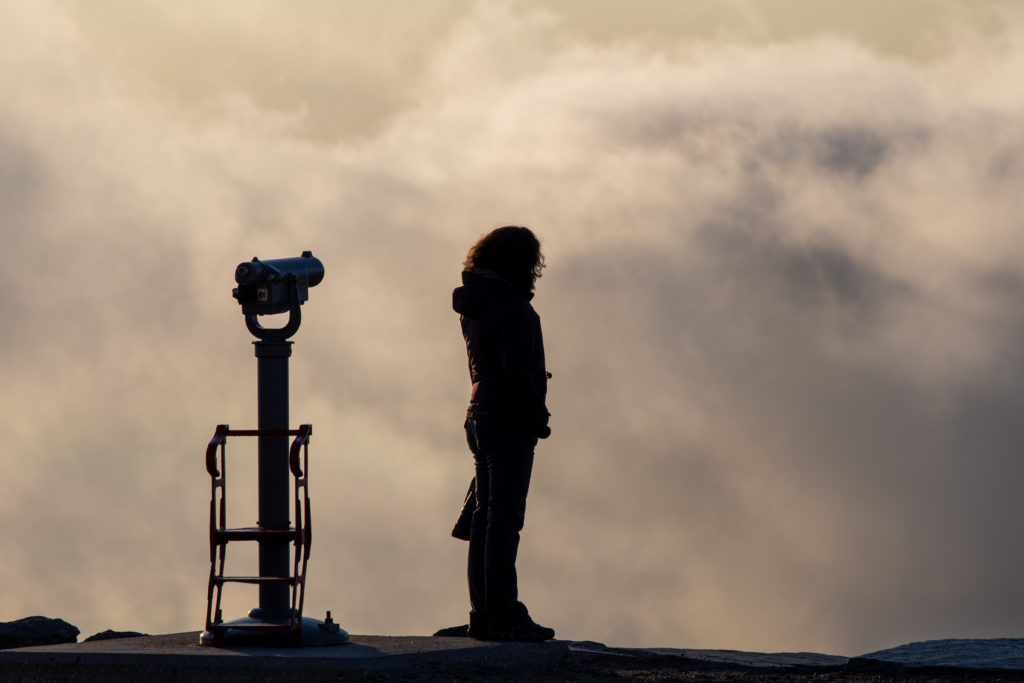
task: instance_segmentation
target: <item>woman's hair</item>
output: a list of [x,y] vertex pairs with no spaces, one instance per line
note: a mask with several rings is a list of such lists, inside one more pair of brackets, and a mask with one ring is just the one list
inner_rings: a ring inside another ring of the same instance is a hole
[[493,230],[479,239],[470,249],[463,264],[464,271],[481,270],[493,271],[510,282],[519,290],[525,293],[532,291],[537,278],[541,277],[541,272],[545,264],[539,241],[529,228],[518,226],[505,226]]

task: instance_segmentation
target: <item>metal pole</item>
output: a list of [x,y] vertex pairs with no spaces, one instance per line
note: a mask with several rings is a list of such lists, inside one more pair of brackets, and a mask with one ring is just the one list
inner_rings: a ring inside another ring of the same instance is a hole
[[[290,507],[289,440],[287,435],[275,436],[260,435],[258,442],[258,526],[263,529],[287,529],[290,525]],[[289,430],[289,395],[288,360],[291,354],[292,341],[274,341],[262,340],[254,342],[258,368],[258,426],[260,430]],[[290,586],[284,583],[271,583],[259,585],[259,607],[250,611],[249,617],[274,620],[291,618]],[[259,577],[288,577],[291,570],[290,544],[287,539],[259,541]]]

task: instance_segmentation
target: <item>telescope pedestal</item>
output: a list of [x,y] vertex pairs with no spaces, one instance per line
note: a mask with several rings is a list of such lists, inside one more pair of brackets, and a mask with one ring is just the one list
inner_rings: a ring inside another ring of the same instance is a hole
[[[241,304],[247,328],[258,340],[254,344],[257,361],[258,407],[258,430],[230,430],[227,425],[219,425],[206,453],[206,467],[212,479],[210,518],[210,570],[206,627],[199,641],[203,645],[286,643],[311,646],[348,643],[348,634],[331,619],[329,610],[324,621],[302,616],[306,570],[311,540],[308,486],[308,444],[312,426],[304,425],[298,430],[289,430],[289,392],[288,361],[293,343],[287,339],[297,331],[301,320],[301,304],[308,298],[308,287],[318,284],[323,276],[323,265],[307,251],[300,258],[244,263],[235,270],[239,287],[232,292]],[[258,436],[258,518],[256,527],[226,528],[226,481],[225,442],[228,436]],[[228,583],[257,584],[260,604],[242,618],[224,622],[221,613],[222,587]],[[225,576],[226,546],[231,541],[254,541],[258,543],[258,576]],[[257,317],[288,312],[288,323],[282,328],[263,328]],[[294,489],[288,482],[294,477]]]

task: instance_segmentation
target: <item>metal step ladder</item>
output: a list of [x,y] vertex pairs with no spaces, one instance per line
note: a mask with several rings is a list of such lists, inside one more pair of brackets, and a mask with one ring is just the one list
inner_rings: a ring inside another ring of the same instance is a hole
[[[211,477],[210,525],[209,529],[211,566],[209,579],[206,629],[213,637],[215,646],[223,645],[225,631],[233,630],[286,632],[290,643],[302,645],[302,615],[306,570],[311,544],[310,500],[308,493],[308,449],[312,426],[306,423],[295,430],[234,430],[223,424],[218,425],[206,451],[206,468]],[[231,437],[294,437],[289,450],[289,468],[293,479],[295,525],[284,528],[249,527],[228,528],[226,517],[226,440]],[[272,584],[286,584],[291,587],[290,618],[281,620],[245,619],[226,622],[222,619],[221,602],[223,587],[230,583],[259,585]],[[286,576],[224,575],[227,546],[231,541],[292,543],[294,547],[291,575]]]

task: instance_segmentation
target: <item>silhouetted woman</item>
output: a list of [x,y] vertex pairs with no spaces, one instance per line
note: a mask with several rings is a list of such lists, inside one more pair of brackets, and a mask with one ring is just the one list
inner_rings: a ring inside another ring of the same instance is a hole
[[547,378],[540,320],[531,303],[535,282],[545,264],[537,237],[526,227],[508,226],[493,230],[478,241],[467,254],[462,275],[463,285],[453,291],[453,309],[458,312],[467,349],[472,392],[465,425],[467,440],[474,457],[476,479],[475,502],[469,536],[468,579],[471,605],[469,635],[478,639],[540,641],[554,638],[554,630],[535,624],[518,598],[516,559],[537,440],[550,434],[545,402]]

